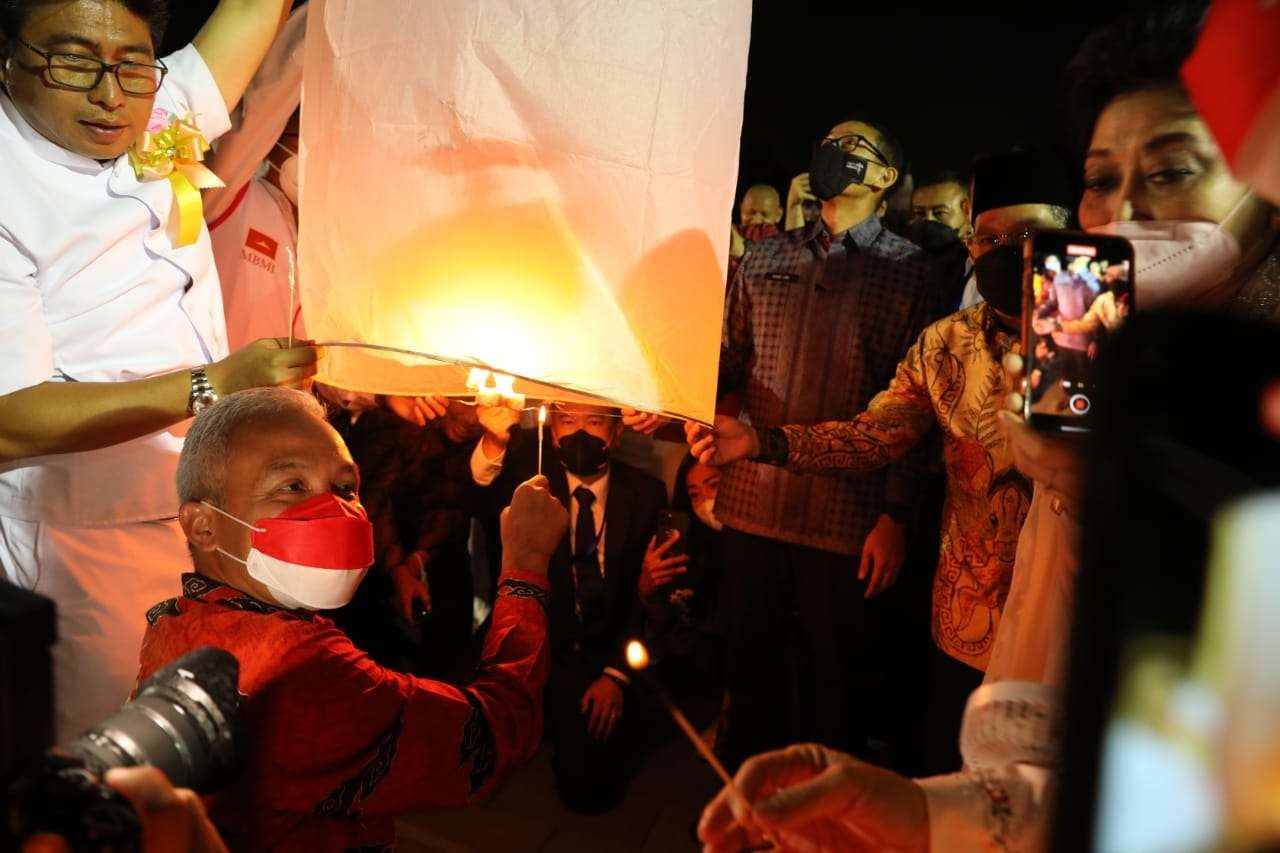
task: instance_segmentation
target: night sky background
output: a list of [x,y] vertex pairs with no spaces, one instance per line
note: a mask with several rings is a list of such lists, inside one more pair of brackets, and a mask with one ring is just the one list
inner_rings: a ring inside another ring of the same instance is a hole
[[[1062,68],[1087,34],[1118,15],[1153,6],[1152,0],[1117,0],[1107,3],[1038,1],[956,4],[951,6],[886,0],[878,2],[807,3],[796,0],[754,0],[738,193],[754,182],[772,183],[784,197],[792,175],[807,169],[811,146],[845,112],[874,114],[891,127],[906,148],[910,169],[918,181],[943,169],[966,171],[974,156],[1016,144],[1058,146],[1062,141],[1059,94]],[[217,0],[171,0],[173,18],[166,41],[171,50],[189,41]]]

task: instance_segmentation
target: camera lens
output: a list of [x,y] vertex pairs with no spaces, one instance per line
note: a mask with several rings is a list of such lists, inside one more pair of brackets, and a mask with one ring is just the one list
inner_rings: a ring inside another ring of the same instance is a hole
[[100,777],[109,768],[146,764],[158,767],[175,786],[206,792],[217,787],[234,773],[238,762],[237,745],[239,707],[238,664],[234,656],[221,649],[205,647],[192,652],[160,670],[141,687],[135,700],[64,748],[84,761],[86,768]]

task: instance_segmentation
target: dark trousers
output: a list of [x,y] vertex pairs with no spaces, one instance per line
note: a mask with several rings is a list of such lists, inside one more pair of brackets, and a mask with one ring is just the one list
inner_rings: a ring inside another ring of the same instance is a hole
[[908,532],[906,559],[895,585],[871,602],[874,659],[886,667],[884,699],[873,708],[880,716],[872,722],[872,731],[881,733],[889,747],[886,765],[904,775],[919,776],[922,759],[921,733],[928,704],[930,685],[929,675],[930,657],[936,648],[931,636],[932,585],[938,562],[943,483],[940,477],[920,487],[920,509]]
[[866,753],[866,704],[878,700],[873,668],[868,666],[864,584],[857,580],[857,558],[785,543],[725,528],[723,535],[725,562],[725,638],[729,708],[723,750],[733,768],[753,754],[798,742],[813,741],[860,755]]
[[612,808],[620,799],[624,781],[624,746],[636,715],[634,686],[625,690],[623,715],[609,738],[599,741],[588,730],[588,716],[582,712],[582,696],[601,673],[598,668],[590,668],[577,658],[570,657],[563,659],[553,659],[545,691],[546,731],[552,746],[552,764],[560,797],[568,808],[585,813],[599,813]]
[[969,694],[981,685],[985,673],[951,657],[936,647],[932,649],[929,667],[929,698],[924,717],[924,727],[921,738],[922,750],[921,776],[929,776],[960,770],[962,762],[959,747],[960,728],[964,710]]

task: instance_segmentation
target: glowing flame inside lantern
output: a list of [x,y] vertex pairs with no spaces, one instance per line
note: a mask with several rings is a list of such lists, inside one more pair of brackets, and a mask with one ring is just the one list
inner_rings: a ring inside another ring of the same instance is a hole
[[509,375],[495,372],[480,368],[472,368],[466,382],[467,389],[476,392],[475,400],[478,405],[489,406],[505,405],[517,410],[523,409],[525,402],[525,396],[514,391],[515,378]]

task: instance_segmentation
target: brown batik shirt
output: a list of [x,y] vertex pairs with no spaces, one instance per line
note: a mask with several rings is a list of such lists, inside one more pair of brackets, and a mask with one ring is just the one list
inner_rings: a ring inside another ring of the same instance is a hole
[[1016,338],[997,327],[990,307],[982,303],[934,323],[924,331],[902,360],[890,385],[873,399],[866,411],[853,418],[810,426],[784,426],[789,446],[788,467],[809,471],[861,471],[880,467],[910,451],[935,424],[942,428],[947,477],[939,559],[932,594],[932,629],[935,642],[948,655],[981,670],[986,667],[1010,585],[1018,537],[1032,498],[1031,484],[1013,468],[1012,454],[996,421],[1004,392],[1002,361],[1005,354],[1018,348]]

